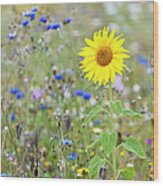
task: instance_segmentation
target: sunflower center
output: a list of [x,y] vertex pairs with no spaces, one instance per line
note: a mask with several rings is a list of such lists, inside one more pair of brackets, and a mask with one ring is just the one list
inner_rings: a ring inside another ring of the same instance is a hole
[[104,48],[100,49],[97,53],[97,63],[101,66],[107,66],[110,62],[111,64],[111,61],[113,57],[113,55],[111,49],[106,47],[107,48]]

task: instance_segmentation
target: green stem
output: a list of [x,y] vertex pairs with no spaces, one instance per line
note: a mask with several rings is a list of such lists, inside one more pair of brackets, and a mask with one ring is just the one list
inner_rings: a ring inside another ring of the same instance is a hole
[[[116,173],[117,171],[116,164],[116,149],[114,148],[112,153],[112,157],[113,169],[113,178],[115,181],[116,177]],[[114,110],[110,109],[110,124],[111,132],[114,132],[115,131],[114,127],[113,118],[113,111]],[[110,103],[112,100],[112,85],[110,82],[109,91]]]
[[[112,132],[114,131],[113,120],[113,111],[114,110],[110,109],[110,128]],[[112,85],[110,82],[109,90],[109,94],[110,102],[112,101]]]
[[119,176],[122,171],[121,168],[120,171],[119,169],[116,177],[116,180],[118,180]]

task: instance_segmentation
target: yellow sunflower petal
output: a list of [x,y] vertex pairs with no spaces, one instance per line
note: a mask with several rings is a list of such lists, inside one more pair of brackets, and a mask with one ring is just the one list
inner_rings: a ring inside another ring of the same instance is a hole
[[85,66],[83,70],[81,71],[86,72],[87,72],[91,70],[95,67],[96,63],[90,63],[89,66],[88,64],[86,68]]
[[89,50],[82,51],[78,53],[79,55],[84,57],[89,56],[94,56],[95,55],[95,51],[89,49]]
[[111,45],[110,44],[114,38],[115,34],[115,30],[112,30],[111,34],[110,32],[110,35],[107,40],[107,45]]
[[93,40],[91,40],[87,38],[85,38],[85,41],[87,44],[89,46],[96,49],[97,45],[97,43],[92,41]]
[[89,56],[91,57],[88,57],[81,61],[80,62],[81,65],[88,65],[90,63],[95,61],[95,57],[93,56]]
[[114,83],[115,73],[115,71],[111,63],[110,65],[109,71],[110,75],[110,80],[113,84]]

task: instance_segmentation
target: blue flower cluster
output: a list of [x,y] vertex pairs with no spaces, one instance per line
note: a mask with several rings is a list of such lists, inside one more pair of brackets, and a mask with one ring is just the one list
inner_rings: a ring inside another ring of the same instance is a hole
[[31,19],[30,20],[30,21],[34,20],[36,16],[36,12],[32,11],[26,13],[23,15]]
[[20,92],[20,89],[17,87],[13,88],[10,89],[10,94],[13,95],[17,96],[16,97],[16,99],[19,99],[17,100],[24,98],[25,96],[24,92]]
[[27,17],[28,19],[23,20],[22,22],[22,26],[25,27],[31,22],[29,21],[33,21],[36,17],[36,14],[38,10],[38,8],[39,7],[35,6],[31,8],[31,10],[24,13],[23,16]]
[[[57,22],[55,23],[50,23],[45,26],[45,29],[50,30],[57,30],[61,28],[62,27],[61,23]],[[65,18],[63,22],[63,24],[67,24],[72,22],[73,20],[70,18]],[[45,23],[47,22],[47,18],[44,16],[43,15],[40,19],[40,22]]]
[[80,89],[78,90],[77,90],[73,93],[77,96],[83,97],[85,100],[90,100],[91,96],[91,93],[89,92],[84,92],[84,91]]
[[47,24],[45,27],[45,29],[50,30],[56,30],[60,28],[61,28],[61,24],[57,22],[53,24]]
[[[25,26],[29,25],[30,21],[32,21],[36,18],[36,14],[38,10],[38,8],[39,7],[35,6],[33,7],[32,7],[30,11],[25,12],[23,15],[29,19],[27,19],[23,20],[21,24],[22,24],[23,27],[27,27]],[[54,23],[52,23],[45,24],[49,21],[48,20],[48,19],[46,15],[42,15],[39,20],[39,22],[47,25],[45,25],[45,29],[48,30],[56,30],[60,28],[61,28],[62,25],[60,25],[62,24],[58,22]],[[73,20],[70,18],[65,18],[63,22],[63,24],[67,24],[72,22]]]

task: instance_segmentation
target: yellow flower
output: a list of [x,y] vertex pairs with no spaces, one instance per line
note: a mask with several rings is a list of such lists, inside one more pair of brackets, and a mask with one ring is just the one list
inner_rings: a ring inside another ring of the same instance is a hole
[[75,171],[76,167],[77,166],[71,166],[71,170],[74,171]]
[[126,156],[125,155],[125,152],[123,151],[121,151],[119,155],[122,157]]
[[88,168],[83,167],[83,168],[78,169],[77,172],[79,174],[83,175],[88,174],[89,171]]
[[50,164],[52,163],[48,161],[44,161],[43,164],[44,168],[49,169],[51,169],[52,164]]
[[103,130],[99,128],[93,128],[92,131],[96,134],[100,134]]
[[151,162],[149,162],[148,165],[151,166],[154,164]]
[[115,30],[112,30],[109,35],[109,28],[104,28],[104,29],[94,33],[94,35],[93,40],[92,40],[85,38],[85,42],[86,42],[88,46],[83,48],[81,52],[79,52],[79,55],[84,58],[80,63],[80,67],[82,70],[82,72],[89,81],[91,80],[95,83],[99,83],[99,85],[106,85],[106,83],[110,80],[113,84],[115,76],[116,73],[120,75],[122,75],[123,70],[126,66],[124,63],[125,59],[129,58],[129,51],[122,46],[125,40],[122,34],[118,36],[115,36]]

